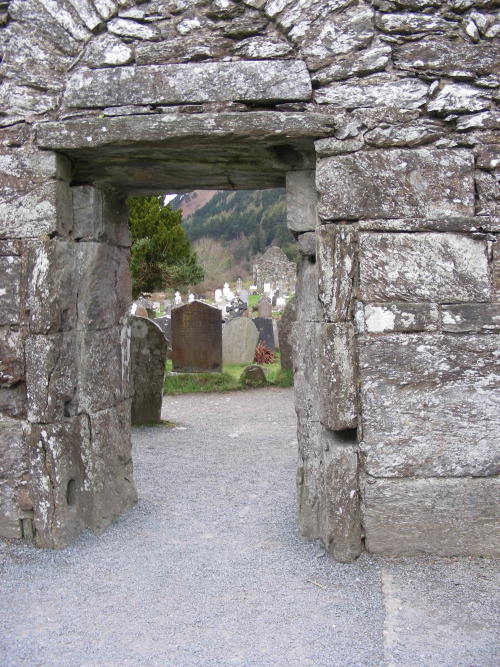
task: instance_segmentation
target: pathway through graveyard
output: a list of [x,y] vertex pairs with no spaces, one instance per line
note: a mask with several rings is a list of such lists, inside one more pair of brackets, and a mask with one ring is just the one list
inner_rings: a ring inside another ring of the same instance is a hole
[[300,541],[296,530],[295,495],[296,439],[292,389],[266,389],[219,395],[182,396],[164,399],[163,417],[177,423],[177,428],[158,427],[133,429],[135,476],[141,500],[100,538],[86,533],[63,552],[40,551],[12,543],[0,543],[0,663],[4,666],[186,665],[325,666],[497,666],[500,642],[496,613],[500,607],[500,562],[492,559],[384,559],[364,555],[353,566],[330,563],[320,545]]

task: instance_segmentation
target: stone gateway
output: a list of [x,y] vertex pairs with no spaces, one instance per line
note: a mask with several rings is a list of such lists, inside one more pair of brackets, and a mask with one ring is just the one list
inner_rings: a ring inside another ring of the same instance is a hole
[[302,536],[322,540],[333,559],[350,562],[364,549],[380,554],[500,555],[499,433],[500,429],[500,150],[500,19],[494,2],[407,2],[262,0],[109,0],[61,1],[13,0],[0,3],[0,49],[3,79],[0,94],[0,537],[34,540],[41,547],[62,548],[85,529],[101,532],[136,499],[130,450],[131,360],[129,237],[126,196],[205,189],[287,188],[288,227],[297,238],[301,257],[298,273],[293,357],[299,446],[298,513]]

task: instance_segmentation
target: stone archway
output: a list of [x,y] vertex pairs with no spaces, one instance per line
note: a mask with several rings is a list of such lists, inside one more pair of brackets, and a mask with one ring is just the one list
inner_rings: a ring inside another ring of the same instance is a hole
[[498,399],[499,281],[498,96],[494,90],[499,51],[495,17],[487,12],[463,16],[463,7],[397,9],[372,3],[286,2],[196,0],[166,4],[116,0],[57,3],[13,0],[1,20],[4,82],[0,169],[1,358],[0,536],[32,538],[41,546],[62,547],[86,527],[99,533],[135,499],[130,462],[128,333],[122,318],[127,297],[128,236],[123,195],[192,189],[288,186],[289,227],[297,235],[302,252],[295,361],[299,446],[299,519],[304,537],[322,539],[334,559],[352,561],[363,546],[376,553],[499,554]]

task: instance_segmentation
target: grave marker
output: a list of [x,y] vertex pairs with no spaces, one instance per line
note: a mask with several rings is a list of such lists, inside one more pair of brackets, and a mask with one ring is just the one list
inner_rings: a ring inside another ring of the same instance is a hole
[[252,364],[259,336],[259,333],[252,320],[244,317],[239,317],[225,324],[223,334],[223,360],[224,364]]
[[252,320],[256,327],[259,333],[258,344],[263,344],[270,351],[274,352],[275,348],[275,342],[273,326],[273,322],[272,318],[262,317],[257,317]]
[[222,372],[222,318],[220,309],[196,300],[191,303],[173,309],[171,321],[172,331],[172,370],[176,372]]

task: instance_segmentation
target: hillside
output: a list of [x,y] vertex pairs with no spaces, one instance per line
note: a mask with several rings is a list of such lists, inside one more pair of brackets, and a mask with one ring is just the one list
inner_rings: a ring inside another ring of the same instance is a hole
[[294,240],[286,226],[286,189],[273,189],[257,191],[197,191],[177,196],[171,203],[172,207],[183,211],[183,226],[193,242],[205,236],[219,241],[226,248],[236,249],[237,261],[244,259],[250,263],[258,253],[263,253],[270,245],[278,245],[290,256],[294,257]]

